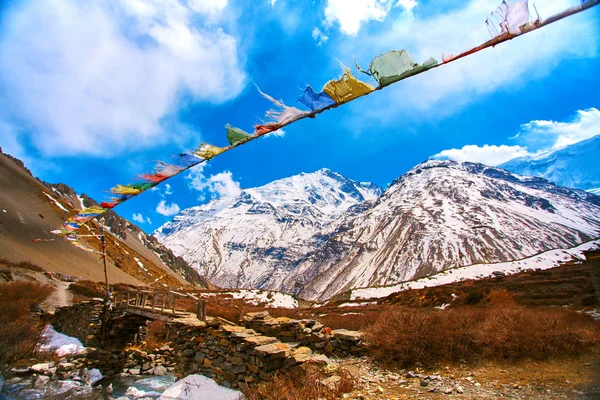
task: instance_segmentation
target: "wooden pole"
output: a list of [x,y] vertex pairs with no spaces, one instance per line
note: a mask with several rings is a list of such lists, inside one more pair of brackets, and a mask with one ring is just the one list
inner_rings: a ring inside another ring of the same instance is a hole
[[102,257],[104,269],[104,273],[106,290],[106,296],[109,297],[109,285],[107,272],[106,251],[106,241],[104,229],[104,225],[102,223],[100,227],[101,232],[100,241],[101,241]]
[[104,229],[104,225],[105,224],[101,223],[100,228],[101,233],[100,238],[104,271],[106,293],[104,302],[102,323],[101,334],[101,347],[103,348],[105,345],[107,332],[108,328],[107,326],[109,318],[110,309],[109,305],[110,301],[110,293],[107,270],[106,253],[106,239]]

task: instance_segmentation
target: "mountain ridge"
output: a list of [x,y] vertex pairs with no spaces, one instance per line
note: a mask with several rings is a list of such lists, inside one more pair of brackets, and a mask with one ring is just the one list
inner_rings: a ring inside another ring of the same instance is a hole
[[[238,277],[255,274],[251,279],[217,280],[218,284],[229,287],[253,287],[289,292],[311,300],[322,300],[349,289],[377,285],[392,284],[429,275],[449,268],[482,262],[501,262],[529,256],[551,249],[572,247],[600,235],[600,197],[587,192],[558,186],[542,178],[518,176],[501,169],[480,164],[438,160],[428,160],[418,165],[392,182],[382,195],[351,204],[324,224],[323,213],[297,213],[293,232],[294,242],[284,235],[264,243],[260,252],[245,244],[243,230],[259,231],[254,236],[260,242],[270,231],[247,215],[270,215],[273,221],[281,210],[252,198],[252,189],[240,195],[243,213],[229,215],[226,224],[218,212],[208,215],[209,221],[219,229],[193,229],[198,223],[206,228],[205,215],[195,214],[192,223],[186,209],[162,230],[155,233],[160,240],[194,265],[204,263],[209,280],[218,275],[223,261],[231,273],[239,273]],[[275,258],[274,268],[264,268],[254,258]],[[222,210],[237,204],[233,199],[221,201]],[[214,204],[193,209],[208,211]],[[298,229],[302,222],[311,229]],[[209,249],[202,254],[197,248]],[[288,198],[286,204],[297,204]]]
[[588,139],[557,149],[539,155],[519,157],[503,163],[499,167],[521,175],[542,177],[562,186],[572,187],[592,192],[596,194],[600,193],[600,163],[597,158],[600,153],[600,134]]
[[[21,160],[0,152],[0,181],[4,189],[0,195],[2,207],[0,215],[0,256],[12,262],[29,261],[49,271],[78,276],[85,279],[104,281],[104,275],[96,254],[78,249],[49,232],[61,226],[64,220],[76,211],[97,203],[84,194],[79,195],[67,185],[46,183],[35,177]],[[207,282],[181,258],[176,256],[153,237],[145,234],[136,226],[109,209],[101,218],[106,228],[109,281],[137,284],[165,284],[170,287],[193,285],[207,287]],[[87,238],[82,238],[87,247],[98,250],[98,242]],[[90,229],[97,233],[96,223],[90,223],[84,230]]]

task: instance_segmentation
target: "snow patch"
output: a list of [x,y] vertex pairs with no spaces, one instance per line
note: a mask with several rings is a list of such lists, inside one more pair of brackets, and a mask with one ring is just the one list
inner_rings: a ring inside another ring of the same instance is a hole
[[440,273],[427,277],[390,286],[352,289],[350,299],[357,300],[376,299],[386,297],[393,293],[411,289],[421,289],[427,287],[433,287],[465,280],[486,278],[494,276],[494,272],[502,272],[508,275],[518,273],[530,269],[551,269],[569,261],[585,259],[584,252],[600,248],[600,238],[569,249],[560,249],[552,250],[521,260],[509,262],[485,264],[478,264],[446,270]]
[[134,257],[135,261],[136,261],[140,268],[147,272],[148,272],[148,271],[147,267],[146,269],[143,263],[136,257]]
[[277,308],[285,308],[290,309],[298,307],[298,301],[293,296],[284,293],[258,290],[247,290],[243,289],[235,292],[226,292],[231,294],[234,299],[242,299],[254,305],[264,304],[266,307]]
[[42,333],[39,345],[38,346],[38,351],[45,352],[50,352],[54,353],[60,357],[68,355],[84,353],[86,349],[78,339],[55,331],[52,325],[47,325]]
[[45,192],[41,192],[45,195],[56,205],[61,209],[67,212],[69,212],[69,210],[65,208],[62,204],[52,197],[52,196]]
[[160,396],[160,400],[193,400],[197,399],[224,400],[237,400],[245,398],[240,392],[220,386],[216,382],[211,379],[201,375],[189,375],[171,386]]
[[82,210],[85,209],[84,200],[82,197],[77,194],[78,195],[76,195],[79,202],[80,203],[80,207]]
[[349,302],[341,304],[337,307],[358,307],[363,306],[376,305],[377,303],[377,301],[373,301],[371,302],[367,302],[349,303]]

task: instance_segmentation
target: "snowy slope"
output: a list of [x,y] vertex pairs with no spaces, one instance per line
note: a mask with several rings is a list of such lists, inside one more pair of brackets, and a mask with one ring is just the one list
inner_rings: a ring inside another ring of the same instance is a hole
[[589,139],[555,150],[532,157],[530,156],[516,158],[501,165],[499,167],[521,175],[536,176],[545,178],[559,185],[586,190],[596,194],[600,194],[600,134]]
[[276,181],[261,187],[243,190],[238,197],[221,199],[196,207],[184,210],[171,221],[158,229],[154,234],[159,240],[185,259],[217,286],[232,288],[279,288],[283,279],[288,276],[296,261],[319,246],[324,240],[328,232],[336,226],[333,222],[347,210],[368,200],[374,200],[381,194],[381,190],[373,184],[353,181],[327,169],[323,169],[313,173],[298,175]]
[[365,300],[383,298],[400,291],[438,286],[465,280],[478,279],[494,276],[493,272],[502,272],[508,275],[525,271],[529,269],[550,269],[571,261],[585,258],[584,252],[600,248],[600,240],[593,240],[573,248],[552,250],[521,260],[500,263],[486,264],[476,264],[447,270],[431,276],[389,286],[353,289],[350,294],[350,300]]
[[444,270],[474,264],[508,262],[525,258],[550,250],[570,248],[600,236],[600,197],[584,191],[557,186],[544,179],[514,175],[504,170],[473,163],[431,160],[417,166],[399,178],[379,198],[377,188],[348,180],[328,170],[283,179],[259,188],[244,190],[238,198],[220,200],[186,210],[154,233],[160,240],[219,286],[233,288],[257,288],[284,291],[309,300],[322,300],[351,289],[395,284],[432,275]]
[[449,268],[480,263],[490,263],[517,260],[552,249],[572,247],[600,236],[600,198],[587,192],[560,187],[540,178],[519,177],[500,169],[479,164],[432,160],[416,166],[393,183],[374,206],[354,216],[348,216],[333,235],[314,253],[300,262],[293,275],[286,279],[281,289],[298,293],[301,298],[322,300],[352,288],[387,285],[431,275]]

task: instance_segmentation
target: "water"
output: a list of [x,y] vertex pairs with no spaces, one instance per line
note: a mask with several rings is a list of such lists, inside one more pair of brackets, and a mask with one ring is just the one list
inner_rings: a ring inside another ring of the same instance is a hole
[[134,399],[158,397],[158,394],[163,392],[176,381],[175,375],[165,375],[163,376],[136,376],[122,377],[110,379],[105,379],[100,382],[105,388],[112,383],[113,387],[113,397],[120,399]]

